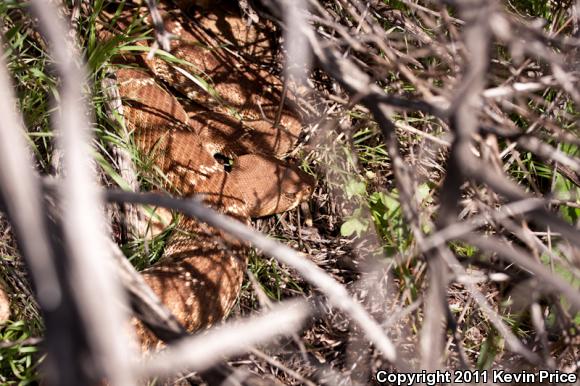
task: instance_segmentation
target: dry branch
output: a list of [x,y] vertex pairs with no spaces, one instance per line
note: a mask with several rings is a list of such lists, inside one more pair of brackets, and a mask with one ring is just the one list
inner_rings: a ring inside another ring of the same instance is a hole
[[218,362],[224,357],[246,352],[251,346],[272,341],[276,337],[283,335],[288,335],[298,330],[308,314],[308,308],[304,303],[294,301],[281,303],[263,315],[258,316],[242,322],[231,322],[222,327],[212,330],[205,334],[183,339],[173,344],[162,352],[147,359],[140,367],[139,373],[144,377],[167,376],[186,369],[192,371],[202,371]]

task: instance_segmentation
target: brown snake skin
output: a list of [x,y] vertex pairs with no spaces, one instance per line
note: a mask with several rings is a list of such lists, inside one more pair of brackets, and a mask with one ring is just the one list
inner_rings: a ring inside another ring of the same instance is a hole
[[[158,57],[148,61],[143,54],[141,60],[147,69],[123,68],[116,71],[119,88],[124,104],[124,116],[136,145],[167,177],[167,189],[184,196],[196,195],[218,210],[241,221],[282,212],[293,208],[310,196],[315,181],[296,167],[279,160],[280,156],[291,150],[301,130],[299,118],[287,107],[278,112],[281,102],[282,82],[261,67],[262,62],[274,59],[267,38],[256,28],[245,24],[235,7],[222,4],[214,9],[199,10],[188,19],[178,10],[171,10],[162,2],[161,6],[166,29],[179,37],[171,43],[171,54],[192,64],[178,62],[177,66],[190,73],[199,74],[216,90],[209,94],[169,63]],[[240,290],[247,259],[247,247],[232,240],[214,228],[190,219],[183,219],[167,243],[164,255],[159,263],[143,272],[143,278],[189,332],[212,325],[225,317],[234,305]],[[150,348],[159,343],[141,324],[135,321],[137,332],[144,348]],[[160,80],[190,100],[181,102],[161,85]],[[219,153],[233,161],[228,167],[216,159]],[[274,127],[273,122],[278,115],[280,126]]]

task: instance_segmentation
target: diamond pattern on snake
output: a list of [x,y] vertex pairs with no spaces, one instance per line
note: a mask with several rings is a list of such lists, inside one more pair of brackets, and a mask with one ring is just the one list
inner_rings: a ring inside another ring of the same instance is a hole
[[[248,26],[235,6],[224,3],[212,8],[191,8],[187,15],[179,9],[171,8],[168,2],[161,2],[160,6],[166,30],[175,35],[170,52],[177,60],[171,62],[158,55],[148,59],[146,52],[136,58],[124,58],[116,73],[126,124],[132,132],[134,143],[145,156],[150,157],[167,178],[167,190],[185,197],[195,196],[219,211],[242,221],[283,212],[291,209],[310,197],[316,180],[291,163],[282,160],[283,156],[293,149],[302,129],[299,117],[292,105],[295,99],[290,91],[282,98],[283,82],[266,68],[275,58],[273,47],[267,34],[255,25]],[[182,219],[167,243],[164,255],[158,263],[143,272],[143,277],[163,302],[190,332],[213,325],[227,316],[239,294],[247,261],[248,248],[214,228],[191,219]],[[141,324],[135,321],[137,332],[144,347],[151,347],[159,343]],[[118,19],[115,25],[116,33],[122,33],[131,20]]]

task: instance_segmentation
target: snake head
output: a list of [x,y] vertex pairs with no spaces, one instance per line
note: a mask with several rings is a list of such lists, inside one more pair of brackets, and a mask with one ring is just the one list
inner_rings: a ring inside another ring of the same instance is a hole
[[311,176],[300,170],[297,166],[288,164],[275,158],[256,154],[240,156],[236,161],[230,175],[243,196],[249,211],[248,216],[253,217],[261,217],[283,212],[294,208],[302,202],[310,198],[315,185],[315,179]]
[[279,171],[282,175],[281,182],[280,194],[284,196],[284,201],[288,207],[283,211],[292,209],[304,201],[308,200],[312,194],[316,183],[316,180],[311,176],[307,174],[294,165],[284,165],[286,166],[281,166]]

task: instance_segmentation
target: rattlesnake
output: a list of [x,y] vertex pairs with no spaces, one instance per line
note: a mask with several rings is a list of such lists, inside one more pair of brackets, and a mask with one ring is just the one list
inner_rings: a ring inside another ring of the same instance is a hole
[[[178,37],[171,44],[171,54],[191,64],[178,63],[181,70],[157,56],[150,60],[144,53],[140,59],[146,69],[120,67],[116,72],[119,90],[124,102],[124,119],[132,131],[135,144],[146,157],[150,157],[167,178],[167,188],[186,197],[195,195],[220,211],[242,221],[289,210],[310,196],[315,181],[297,168],[277,159],[292,149],[302,127],[297,115],[287,108],[282,109],[281,81],[260,66],[262,62],[273,59],[268,40],[256,27],[247,26],[235,9],[222,3],[218,9],[207,9],[188,18],[180,11],[161,3],[166,29]],[[144,279],[183,325],[191,332],[218,322],[230,311],[240,291],[247,258],[247,248],[216,229],[191,219],[183,219],[167,243],[163,258],[157,264],[143,272]],[[213,92],[207,93],[181,71],[204,75],[213,87]],[[149,347],[157,341],[139,323],[135,322],[143,346]],[[161,85],[160,80],[188,98],[188,102],[181,102]],[[124,29],[122,21],[116,24]]]

